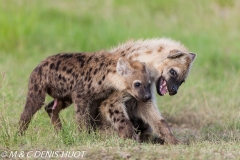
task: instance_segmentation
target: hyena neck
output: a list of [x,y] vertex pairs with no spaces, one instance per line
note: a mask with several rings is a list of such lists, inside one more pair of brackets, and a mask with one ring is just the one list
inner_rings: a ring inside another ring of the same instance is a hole
[[131,60],[135,60],[156,66],[164,61],[168,55],[169,52],[179,50],[177,51],[187,52],[187,49],[179,42],[170,39],[164,38],[160,38],[162,39],[150,39],[134,41],[133,40],[118,46],[118,47],[112,49],[109,51],[115,54],[118,54]]
[[117,73],[110,73],[109,75],[108,73],[107,79],[109,80],[105,81],[108,83],[104,84],[110,87],[111,88],[115,88],[113,89],[121,91],[127,89],[126,82],[125,84],[125,79]]

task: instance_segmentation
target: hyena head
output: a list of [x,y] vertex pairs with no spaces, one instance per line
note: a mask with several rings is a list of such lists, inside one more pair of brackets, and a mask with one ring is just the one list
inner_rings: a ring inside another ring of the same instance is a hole
[[164,62],[160,64],[157,68],[159,73],[159,71],[161,71],[160,75],[157,77],[159,77],[156,81],[156,87],[158,94],[162,96],[168,92],[169,92],[169,95],[174,95],[177,93],[178,89],[180,86],[186,79],[190,70],[192,64],[195,59],[196,55],[197,54],[191,53],[186,53],[179,51],[175,50],[171,52],[170,52]]
[[151,97],[150,84],[151,86],[150,76],[146,68],[146,67],[145,63],[140,62],[136,61],[130,61],[123,58],[119,58],[116,69],[118,74],[122,76],[124,78],[127,89],[132,96],[141,101],[145,102],[151,99],[152,95]]

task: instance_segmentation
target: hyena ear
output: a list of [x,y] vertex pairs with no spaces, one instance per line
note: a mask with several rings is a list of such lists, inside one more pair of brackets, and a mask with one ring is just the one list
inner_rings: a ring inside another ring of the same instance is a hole
[[118,62],[117,63],[116,70],[119,75],[124,76],[128,76],[132,74],[133,72],[133,70],[130,65],[128,61],[122,58],[119,58]]
[[169,54],[167,58],[172,59],[178,58],[182,57],[185,53],[181,52],[182,51],[178,51],[174,53],[170,55]]
[[196,54],[194,53],[189,53],[190,57],[192,61],[193,62],[196,58]]
[[141,62],[143,66],[143,70],[146,72],[148,72],[146,65],[146,63],[145,62]]

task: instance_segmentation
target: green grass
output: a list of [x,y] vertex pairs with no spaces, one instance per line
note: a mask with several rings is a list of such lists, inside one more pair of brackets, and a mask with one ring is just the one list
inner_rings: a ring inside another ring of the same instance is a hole
[[[239,10],[240,4],[237,0],[192,1],[188,0],[183,1],[177,0],[162,1],[158,0],[146,1],[107,0],[101,1],[96,0],[82,1],[73,0],[65,1],[48,1],[12,0],[6,1],[0,0],[0,127],[0,152],[15,150],[21,151],[38,150],[72,150],[77,151],[82,150],[87,151],[85,158],[92,159],[122,159],[126,158],[135,159],[240,159],[240,99],[238,95],[240,88],[240,58],[239,54],[240,48],[239,42],[240,14]],[[17,124],[25,102],[29,75],[36,65],[47,56],[60,52],[95,51],[109,48],[130,39],[150,38],[169,37],[180,41],[198,55],[188,79],[180,89],[177,95],[172,97],[168,96],[158,97],[159,108],[173,128],[175,135],[181,139],[190,139],[192,143],[188,146],[183,145],[175,146],[164,146],[148,143],[139,144],[131,140],[122,140],[114,134],[88,133],[77,133],[73,107],[69,107],[61,113],[64,129],[60,134],[56,134],[50,124],[50,120],[42,108],[34,117],[25,136],[21,137],[16,135],[18,124]]]

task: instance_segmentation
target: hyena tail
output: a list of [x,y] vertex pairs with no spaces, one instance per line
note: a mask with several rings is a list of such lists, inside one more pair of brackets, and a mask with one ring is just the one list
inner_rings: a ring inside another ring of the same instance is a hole
[[28,93],[25,106],[20,118],[19,123],[19,131],[18,131],[20,135],[24,134],[25,130],[27,129],[30,122],[33,116],[43,105],[45,100],[46,94],[46,90],[42,87],[40,83],[31,83],[30,81],[28,89]]

